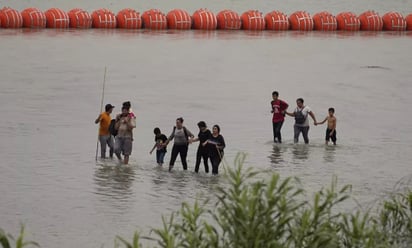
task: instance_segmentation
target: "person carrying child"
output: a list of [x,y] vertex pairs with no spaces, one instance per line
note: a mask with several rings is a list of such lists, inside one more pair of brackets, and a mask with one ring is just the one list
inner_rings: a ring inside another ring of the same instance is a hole
[[153,147],[150,152],[151,155],[155,148],[156,150],[156,160],[158,165],[161,166],[162,166],[164,162],[164,158],[167,152],[166,147],[166,143],[167,139],[166,135],[162,134],[159,128],[157,126],[154,130],[155,138],[155,143]]
[[333,144],[336,145],[336,139],[337,141],[336,134],[336,124],[337,120],[335,116],[334,117],[335,109],[331,107],[331,108],[328,109],[328,115],[323,121],[315,123],[317,124],[317,125],[325,123],[327,120],[327,125],[325,137],[325,144],[328,145],[329,141],[332,140]]

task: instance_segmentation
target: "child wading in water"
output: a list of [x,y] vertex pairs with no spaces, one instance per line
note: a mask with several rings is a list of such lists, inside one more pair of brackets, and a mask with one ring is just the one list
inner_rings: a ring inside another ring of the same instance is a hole
[[328,121],[327,126],[325,138],[325,142],[326,146],[328,144],[330,139],[331,139],[334,145],[336,145],[336,139],[337,141],[336,134],[336,124],[337,120],[335,116],[334,117],[334,112],[335,112],[334,108],[330,108],[328,109],[329,115],[321,122],[315,123],[318,124],[322,124]]
[[156,160],[158,165],[161,166],[162,166],[164,162],[164,158],[167,151],[166,149],[166,145],[167,137],[163,134],[161,132],[159,128],[157,126],[154,130],[155,138],[155,143],[153,147],[150,152],[151,155],[155,148],[156,150]]

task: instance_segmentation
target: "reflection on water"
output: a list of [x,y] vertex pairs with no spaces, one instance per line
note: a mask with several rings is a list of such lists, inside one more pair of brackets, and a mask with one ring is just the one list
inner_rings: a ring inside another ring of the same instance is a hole
[[271,154],[269,156],[270,160],[272,164],[277,165],[283,162],[284,162],[284,160],[283,156],[286,150],[286,147],[281,145],[274,144],[272,150]]
[[304,144],[294,144],[292,148],[293,161],[294,163],[298,163],[299,160],[307,160],[309,157],[309,151],[310,145]]
[[325,162],[330,163],[331,163],[335,162],[336,148],[336,146],[334,145],[325,145],[324,153],[324,157],[323,157]]
[[121,201],[127,201],[133,194],[132,186],[135,175],[135,170],[132,166],[114,165],[99,165],[95,170],[94,180],[97,187],[95,193],[104,197],[101,198],[102,201],[110,201],[114,199]]

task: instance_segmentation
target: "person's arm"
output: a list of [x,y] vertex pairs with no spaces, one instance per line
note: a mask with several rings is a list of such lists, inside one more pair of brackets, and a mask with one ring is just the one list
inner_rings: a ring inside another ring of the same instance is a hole
[[318,125],[317,124],[316,118],[313,112],[311,111],[310,110],[309,114],[313,120],[314,121],[314,125]]
[[129,129],[132,129],[136,127],[136,122],[135,118],[132,118],[128,116],[127,118],[126,116],[127,120],[127,124]]
[[327,117],[322,121],[317,123],[317,125],[321,125],[325,123],[327,121],[328,117]]
[[175,131],[176,127],[174,127],[172,132],[169,137],[166,141],[165,146],[167,146],[172,139],[173,141],[173,139],[175,135]]
[[225,143],[224,139],[222,135],[220,135],[219,138],[219,145],[215,146],[219,149],[222,150],[225,148]]
[[156,147],[157,145],[157,144],[156,142],[150,151],[149,154],[153,154],[152,153]]
[[98,124],[100,122],[101,118],[101,114],[100,114],[95,121],[95,124]]
[[285,109],[285,114],[289,116],[294,117],[295,116],[295,112],[287,112]]

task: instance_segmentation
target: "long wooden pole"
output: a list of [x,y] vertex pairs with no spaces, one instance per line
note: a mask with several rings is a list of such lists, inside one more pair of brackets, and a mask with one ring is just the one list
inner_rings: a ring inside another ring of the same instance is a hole
[[[104,74],[103,84],[101,100],[100,113],[104,112],[103,111],[104,94],[105,90],[106,79],[107,67],[105,67]],[[98,130],[97,139],[96,150],[96,154],[95,158],[97,162],[98,154],[99,137],[99,128]]]

